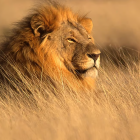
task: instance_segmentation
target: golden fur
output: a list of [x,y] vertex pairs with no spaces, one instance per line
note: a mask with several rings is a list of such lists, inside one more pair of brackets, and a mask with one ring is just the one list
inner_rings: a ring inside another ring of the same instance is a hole
[[[2,45],[1,54],[0,52],[1,58],[0,62],[1,66],[1,73],[3,73],[10,68],[10,72],[16,73],[15,69],[10,67],[14,65],[20,69],[25,76],[26,74],[29,78],[33,74],[37,75],[38,78],[47,77],[55,82],[63,83],[69,86],[74,89],[78,90],[84,88],[93,89],[94,85],[95,76],[97,72],[93,72],[96,70],[91,70],[92,65],[93,61],[92,62],[91,56],[97,57],[96,65],[99,67],[99,57],[100,51],[95,47],[93,39],[90,34],[92,29],[92,22],[90,18],[82,17],[77,14],[75,14],[68,8],[55,3],[45,6],[41,7],[36,10],[17,25],[8,41]],[[83,47],[83,49],[78,49]]]

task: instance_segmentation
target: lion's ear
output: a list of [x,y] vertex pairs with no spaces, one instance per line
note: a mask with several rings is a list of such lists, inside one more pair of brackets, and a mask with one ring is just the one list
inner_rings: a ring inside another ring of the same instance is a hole
[[41,36],[45,33],[45,25],[42,19],[39,15],[34,15],[31,19],[30,25],[31,23],[31,28],[32,28],[36,37]]
[[89,18],[83,18],[80,22],[84,28],[85,28],[88,33],[91,33],[93,27],[93,23],[91,19]]

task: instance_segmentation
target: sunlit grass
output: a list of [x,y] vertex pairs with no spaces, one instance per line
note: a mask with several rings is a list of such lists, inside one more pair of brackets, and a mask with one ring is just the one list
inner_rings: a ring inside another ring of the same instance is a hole
[[[18,74],[21,80],[22,81],[14,80],[10,82],[17,88],[16,92],[9,86],[5,86],[4,83],[1,83],[1,90],[0,88],[1,95],[6,95],[4,99],[3,97],[0,102],[0,126],[1,140],[32,139],[36,140],[41,139],[41,140],[50,139],[64,140],[69,139],[87,140],[88,139],[108,139],[112,140],[117,139],[139,139],[140,137],[139,133],[140,125],[140,96],[139,92],[140,86],[139,64],[138,61],[135,61],[130,57],[132,61],[135,65],[135,70],[134,66],[127,63],[128,57],[124,55],[122,58],[126,64],[125,66],[122,64],[116,65],[110,57],[110,61],[105,57],[101,59],[102,64],[99,72],[99,76],[96,81],[96,90],[91,93],[83,93],[79,95],[78,93],[73,93],[72,90],[66,90],[66,92],[64,87],[59,89],[55,91],[55,94],[47,87],[43,81],[40,84],[38,79],[33,81],[25,78],[25,76],[17,70]],[[111,53],[108,50],[107,54]]]

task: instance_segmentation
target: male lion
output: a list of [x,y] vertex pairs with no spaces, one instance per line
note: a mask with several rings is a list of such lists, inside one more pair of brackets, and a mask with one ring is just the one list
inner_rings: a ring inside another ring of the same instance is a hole
[[[13,30],[13,33],[6,43],[2,44],[2,48],[0,52],[0,65],[1,63],[0,72],[1,80],[8,79],[9,73],[14,73],[14,77],[18,76],[16,67],[25,75],[31,78],[32,74],[37,76],[38,78],[47,77],[46,79],[53,81],[52,83],[54,84],[58,82],[63,81],[62,83],[74,89],[79,90],[85,88],[89,89],[93,89],[94,85],[94,81],[97,75],[100,62],[100,50],[94,45],[94,41],[90,33],[92,29],[92,20],[86,17],[82,17],[74,13],[68,8],[55,3],[40,7],[35,10],[33,14],[32,14],[27,17],[17,25],[16,29]],[[10,77],[9,79],[15,78],[13,77]]]

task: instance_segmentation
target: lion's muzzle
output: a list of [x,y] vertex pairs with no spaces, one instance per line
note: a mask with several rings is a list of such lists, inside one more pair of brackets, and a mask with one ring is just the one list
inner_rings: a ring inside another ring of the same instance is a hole
[[85,50],[81,52],[81,53],[80,55],[80,50],[77,56],[75,57],[75,61],[76,59],[78,63],[74,63],[76,64],[75,66],[76,70],[75,70],[78,76],[83,78],[86,77],[93,77],[93,78],[97,77],[98,73],[98,71],[100,64],[100,53],[101,53],[99,49],[92,43],[90,43],[86,45],[84,49]]

